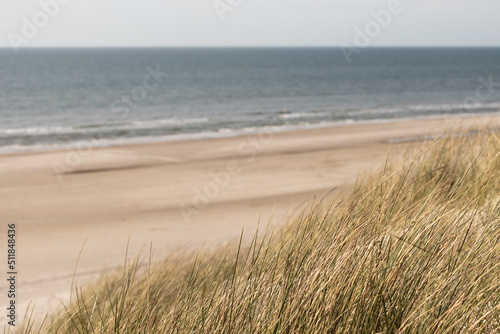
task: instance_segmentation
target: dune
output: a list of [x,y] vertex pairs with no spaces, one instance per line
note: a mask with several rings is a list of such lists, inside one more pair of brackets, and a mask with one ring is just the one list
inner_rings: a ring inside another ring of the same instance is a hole
[[103,271],[122,266],[127,253],[130,257],[152,246],[155,259],[160,260],[172,253],[195,249],[203,245],[212,246],[237,239],[244,227],[248,242],[260,221],[278,224],[297,209],[335,188],[345,192],[350,190],[360,172],[383,163],[389,149],[396,155],[410,143],[417,142],[430,135],[438,135],[448,128],[459,125],[464,129],[471,129],[475,126],[498,126],[500,117],[491,115],[478,117],[410,120],[357,124],[326,128],[275,133],[269,132],[240,137],[141,144],[116,147],[0,155],[0,219],[4,224],[0,241],[5,245],[8,222],[17,225],[18,269],[18,313],[22,314],[30,302],[36,302],[35,314],[43,315],[68,300],[73,278],[81,286],[100,276]]

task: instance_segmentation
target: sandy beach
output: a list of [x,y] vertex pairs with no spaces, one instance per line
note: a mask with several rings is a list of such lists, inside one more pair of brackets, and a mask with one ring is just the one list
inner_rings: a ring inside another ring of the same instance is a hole
[[[73,275],[80,251],[84,247],[76,271],[76,280],[80,286],[99,276],[104,270],[123,266],[128,242],[128,254],[132,257],[142,250],[148,253],[152,244],[155,260],[160,260],[173,251],[180,252],[236,240],[244,227],[246,238],[251,237],[259,222],[266,225],[272,216],[273,223],[280,223],[315,196],[322,196],[334,187],[347,192],[360,171],[382,164],[393,139],[391,150],[395,155],[408,142],[459,124],[468,128],[476,125],[499,124],[499,116],[384,122],[275,133],[270,132],[241,137],[144,144],[105,148],[14,154],[0,156],[0,220],[3,225],[0,234],[3,250],[6,255],[7,223],[15,223],[17,227],[18,279],[18,312],[23,313],[30,301],[36,301],[36,313],[42,314],[68,300]],[[6,301],[6,295],[1,293],[0,300],[3,306]],[[5,279],[0,288],[5,291]]]

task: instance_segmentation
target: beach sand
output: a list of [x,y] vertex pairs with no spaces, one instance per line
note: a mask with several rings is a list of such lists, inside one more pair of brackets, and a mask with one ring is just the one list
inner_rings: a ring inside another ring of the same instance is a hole
[[[484,117],[384,122],[275,133],[263,133],[242,137],[143,144],[105,148],[92,148],[75,153],[71,150],[5,155],[0,156],[0,220],[4,226],[0,229],[0,240],[6,258],[7,223],[15,223],[17,227],[17,295],[18,321],[30,301],[36,301],[36,312],[40,315],[68,300],[74,271],[82,248],[75,277],[79,286],[99,277],[104,270],[123,266],[128,243],[128,254],[133,257],[142,250],[147,255],[152,244],[155,260],[160,260],[170,253],[194,250],[203,245],[212,246],[238,239],[244,226],[247,239],[251,238],[259,222],[265,226],[271,218],[274,223],[282,223],[290,214],[336,187],[342,191],[349,191],[359,172],[384,163],[392,139],[391,153],[400,151],[404,144],[460,123],[465,127],[499,124],[500,117]],[[8,295],[1,293],[0,305],[6,305]],[[6,291],[6,281],[2,280],[1,291]]]

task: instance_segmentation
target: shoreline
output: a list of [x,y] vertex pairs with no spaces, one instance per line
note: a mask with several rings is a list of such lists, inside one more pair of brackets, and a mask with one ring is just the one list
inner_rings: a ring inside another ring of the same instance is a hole
[[75,150],[84,147],[84,143],[90,143],[92,149],[128,147],[129,146],[177,142],[182,142],[204,140],[216,140],[230,138],[235,138],[255,135],[264,132],[283,133],[288,132],[313,130],[329,128],[346,127],[358,125],[379,124],[429,120],[462,119],[490,117],[495,117],[500,114],[498,112],[476,113],[444,114],[438,115],[415,117],[387,118],[383,119],[363,120],[350,120],[329,122],[325,121],[318,123],[303,125],[263,126],[258,127],[254,126],[251,131],[247,131],[248,128],[238,129],[232,129],[225,132],[209,132],[187,133],[154,137],[137,137],[125,138],[121,143],[110,141],[113,143],[98,143],[94,144],[91,139],[76,141],[65,146],[61,145],[53,148],[47,148],[31,149],[29,148],[17,151],[0,151],[0,156],[13,156],[25,154],[48,153],[52,153],[70,150]]
[[[133,257],[141,250],[153,245],[155,261],[161,260],[173,252],[180,253],[236,240],[244,226],[246,238],[251,238],[260,221],[265,225],[272,215],[272,224],[282,224],[294,211],[335,187],[342,191],[348,191],[361,171],[382,165],[391,145],[391,156],[397,156],[409,144],[388,142],[397,138],[425,136],[458,125],[468,128],[500,125],[500,115],[491,116],[386,122],[271,133],[267,136],[251,135],[210,140],[175,141],[97,148],[82,158],[81,162],[58,178],[52,167],[54,162],[64,163],[68,157],[68,150],[0,155],[0,220],[6,223],[15,222],[18,227],[19,265],[19,317],[23,316],[25,308],[31,300],[37,300],[36,312],[43,317],[46,312],[60,306],[61,301],[67,302],[73,274],[82,246],[85,242],[75,275],[79,287],[89,283],[107,269],[123,266],[127,244],[129,257]],[[0,242],[6,242],[6,228],[0,230]],[[182,212],[183,207],[189,219]]]

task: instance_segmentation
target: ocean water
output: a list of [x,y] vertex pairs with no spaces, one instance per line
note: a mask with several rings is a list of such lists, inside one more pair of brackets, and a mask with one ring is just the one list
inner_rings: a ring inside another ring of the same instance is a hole
[[349,65],[340,49],[334,48],[157,48],[144,49],[25,49],[16,54],[11,49],[0,49],[0,153],[75,147],[89,141],[98,146],[114,145],[126,143],[229,136],[259,131],[263,129],[283,130],[405,118],[438,117],[450,115],[495,113],[500,111],[500,49],[422,48],[386,48],[364,49]]

